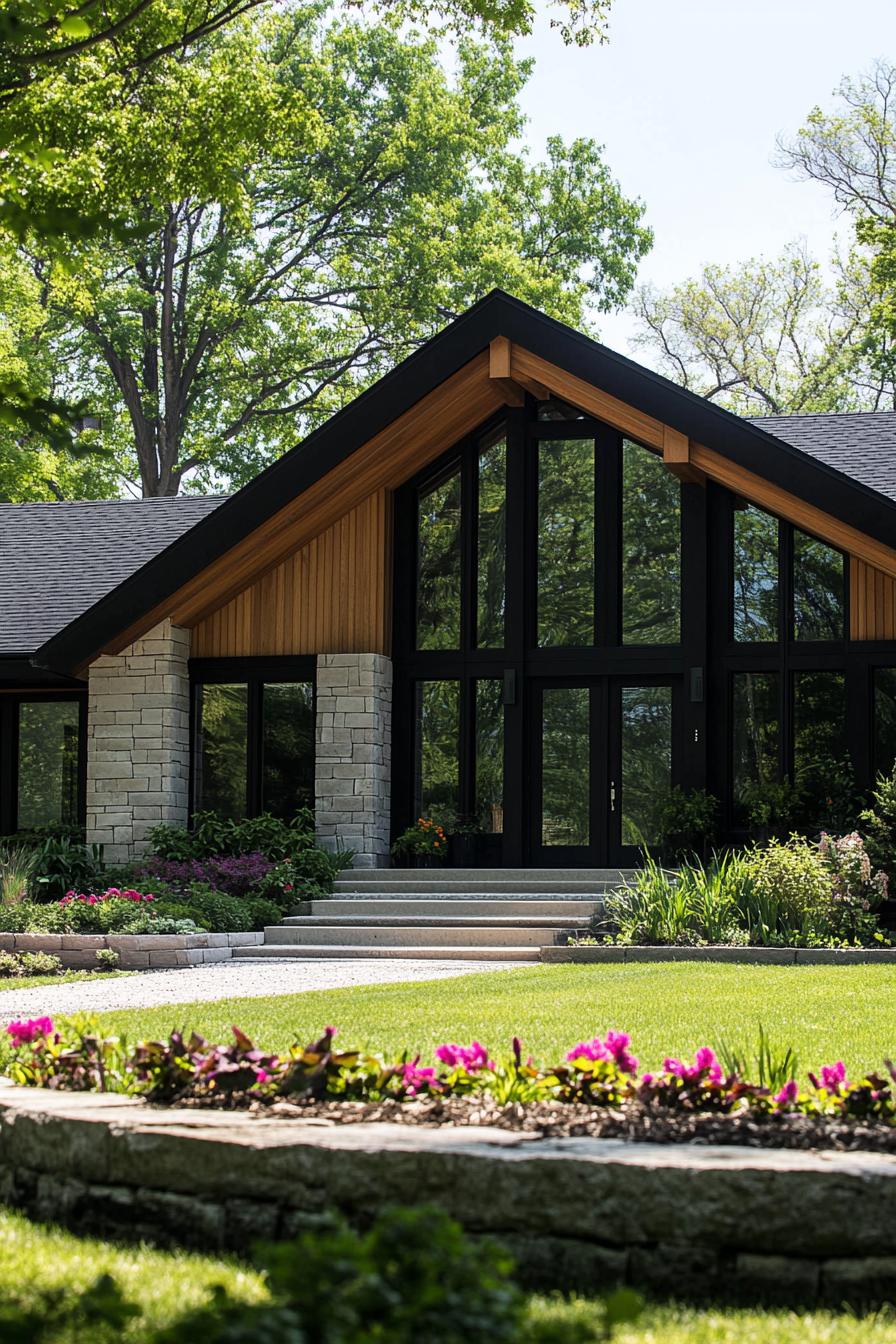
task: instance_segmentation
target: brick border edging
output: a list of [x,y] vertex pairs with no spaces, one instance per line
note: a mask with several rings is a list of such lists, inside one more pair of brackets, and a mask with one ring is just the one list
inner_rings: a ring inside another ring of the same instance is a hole
[[704,947],[639,945],[635,946],[612,945],[556,945],[541,947],[541,961],[552,963],[720,962],[737,964],[818,965],[896,964],[896,948],[836,948],[822,949],[711,946]]
[[806,1305],[870,1304],[896,1298],[896,1157],[870,1153],[803,1152],[735,1147],[646,1144],[594,1139],[547,1139],[492,1129],[365,1124],[325,1127],[294,1120],[192,1108],[153,1108],[126,1097],[31,1090],[0,1082],[0,1199],[32,1215],[92,1234],[244,1252],[255,1238],[286,1238],[337,1211],[362,1226],[384,1204],[438,1203],[472,1234],[496,1236],[516,1254],[522,1279],[533,1286],[595,1292],[624,1280],[653,1295]]
[[140,934],[22,934],[0,933],[0,950],[11,952],[48,952],[59,957],[65,969],[97,969],[96,952],[107,947],[118,953],[120,969],[132,970],[181,967],[231,960],[235,947],[256,946],[263,942],[264,933]]

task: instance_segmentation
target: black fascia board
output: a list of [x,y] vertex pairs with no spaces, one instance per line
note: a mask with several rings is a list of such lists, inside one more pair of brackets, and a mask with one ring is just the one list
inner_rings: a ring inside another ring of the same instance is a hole
[[35,666],[65,672],[84,663],[141,613],[168,598],[196,573],[225,554],[289,501],[293,500],[489,346],[495,336],[505,336],[574,375],[697,440],[742,467],[889,546],[896,546],[896,503],[772,435],[499,290],[495,289],[253,480],[40,647],[31,659]]
[[86,689],[86,682],[35,665],[28,652],[0,655],[0,689],[18,688],[40,690],[59,688],[78,690]]

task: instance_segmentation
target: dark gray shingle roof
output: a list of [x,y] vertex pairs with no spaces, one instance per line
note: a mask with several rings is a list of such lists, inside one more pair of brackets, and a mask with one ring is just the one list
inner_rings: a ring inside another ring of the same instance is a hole
[[794,415],[750,418],[751,423],[785,441],[796,448],[896,502],[896,412],[859,412],[855,413]]
[[196,497],[185,496],[177,498],[0,505],[0,655],[29,654],[218,507],[226,496]]

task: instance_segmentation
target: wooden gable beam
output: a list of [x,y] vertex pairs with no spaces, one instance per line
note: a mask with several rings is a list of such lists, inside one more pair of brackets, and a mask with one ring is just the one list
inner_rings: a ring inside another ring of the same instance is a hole
[[490,341],[489,354],[489,376],[508,396],[509,404],[523,405],[526,391],[540,401],[547,400],[551,393],[545,385],[525,376],[515,375],[512,368],[512,343],[507,337],[499,336]]
[[664,424],[663,429],[662,458],[665,465],[681,482],[706,486],[706,475],[693,464],[691,458],[691,442],[687,435]]

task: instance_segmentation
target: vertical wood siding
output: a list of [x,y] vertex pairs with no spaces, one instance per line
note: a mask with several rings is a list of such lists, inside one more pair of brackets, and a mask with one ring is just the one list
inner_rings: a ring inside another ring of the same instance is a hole
[[855,640],[873,640],[896,639],[896,579],[856,558],[850,558],[850,637]]
[[230,657],[345,652],[391,652],[391,495],[380,489],[237,596],[194,626],[192,655],[199,657]]

